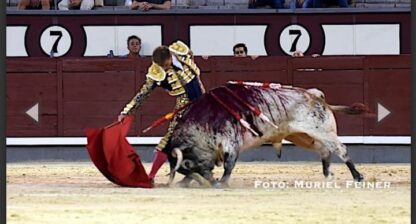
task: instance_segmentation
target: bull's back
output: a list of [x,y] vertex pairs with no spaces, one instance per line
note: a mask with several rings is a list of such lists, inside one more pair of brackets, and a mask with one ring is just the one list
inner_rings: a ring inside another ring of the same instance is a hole
[[[277,89],[270,89],[258,87],[246,87],[238,85],[227,85],[215,88],[204,94],[200,98],[193,102],[178,122],[172,140],[174,147],[185,144],[192,145],[198,144],[208,148],[217,146],[219,142],[224,141],[220,138],[230,138],[233,140],[242,140],[243,135],[241,126],[232,113],[236,113],[252,124],[257,127],[259,132],[267,132],[270,127],[258,118],[245,104],[246,103],[257,107],[276,124],[278,124],[289,119],[290,112],[302,98],[304,94],[301,89],[296,90],[287,88]],[[230,91],[235,93],[231,95]]]

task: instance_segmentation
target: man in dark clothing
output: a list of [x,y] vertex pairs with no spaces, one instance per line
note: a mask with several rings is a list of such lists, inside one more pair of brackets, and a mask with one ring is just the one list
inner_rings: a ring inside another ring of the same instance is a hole
[[344,8],[348,7],[349,2],[347,1],[349,0],[305,0],[303,4],[303,8],[323,8],[334,5],[338,5],[339,7]]
[[260,7],[268,6],[275,9],[279,9],[283,8],[285,0],[249,0],[249,4],[248,8],[250,9],[254,9]]

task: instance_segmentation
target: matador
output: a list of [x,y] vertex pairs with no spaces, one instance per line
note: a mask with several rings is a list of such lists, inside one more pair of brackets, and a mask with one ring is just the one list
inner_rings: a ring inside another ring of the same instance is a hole
[[[180,109],[189,102],[198,99],[205,91],[202,83],[200,79],[200,70],[194,62],[193,54],[187,45],[180,41],[177,41],[169,46],[162,46],[158,47],[153,51],[152,58],[152,64],[148,69],[146,76],[146,80],[138,92],[124,108],[119,115],[119,121],[124,117],[131,114],[137,109],[156,87],[162,87],[171,96],[176,97],[176,101],[175,110]],[[167,146],[174,129],[177,123],[177,119],[181,117],[185,110],[182,110],[175,114],[170,123],[167,132],[156,147],[156,151],[149,176],[153,184],[157,172],[167,159]]]

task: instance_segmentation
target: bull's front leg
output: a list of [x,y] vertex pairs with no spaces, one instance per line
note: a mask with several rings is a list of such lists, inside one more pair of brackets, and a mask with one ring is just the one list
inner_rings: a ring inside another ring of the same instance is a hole
[[214,174],[213,176],[212,170],[210,170],[206,169],[208,170],[203,170],[202,172],[202,176],[207,180],[209,181],[211,186],[215,186],[216,185],[218,181],[214,178]]
[[235,166],[238,156],[238,150],[236,150],[232,152],[226,152],[224,156],[224,172],[222,177],[220,181],[220,186],[218,187],[229,187],[229,183],[228,183],[233,169]]
[[193,180],[192,177],[188,176],[185,176],[182,180],[176,183],[176,186],[179,187],[187,188],[189,187],[192,180]]
[[201,187],[207,187],[205,188],[211,187],[211,183],[205,178],[198,173],[194,172],[194,173],[189,174],[189,177],[193,179],[199,183]]

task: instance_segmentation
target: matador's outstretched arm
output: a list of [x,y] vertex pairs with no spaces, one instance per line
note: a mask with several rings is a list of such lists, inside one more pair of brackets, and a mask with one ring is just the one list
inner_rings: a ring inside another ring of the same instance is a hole
[[129,115],[137,109],[142,103],[150,94],[152,91],[156,86],[156,85],[155,81],[149,78],[147,78],[145,82],[137,93],[131,100],[123,109],[120,114],[127,115]]

